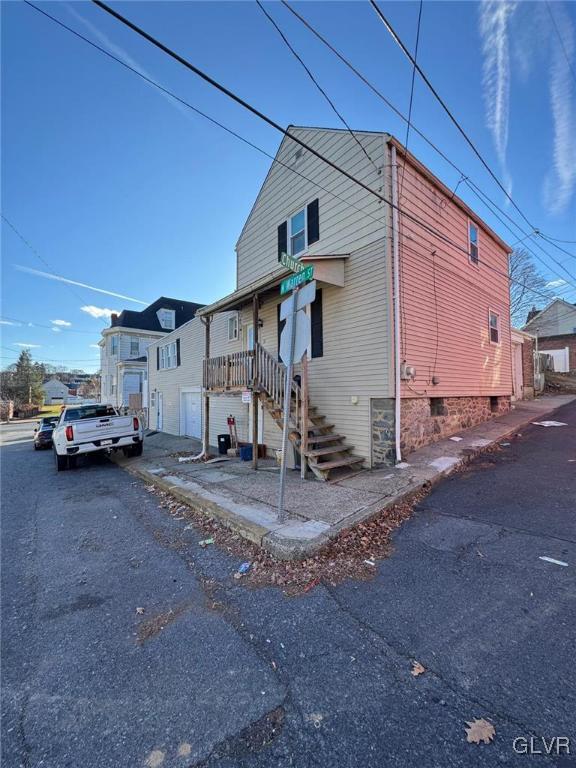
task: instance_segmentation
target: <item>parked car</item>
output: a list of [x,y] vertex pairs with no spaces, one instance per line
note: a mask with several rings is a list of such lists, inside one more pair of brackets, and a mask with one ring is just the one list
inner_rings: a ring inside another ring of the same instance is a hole
[[33,443],[35,450],[52,447],[52,437],[54,428],[58,421],[58,417],[45,417],[40,420],[39,425],[34,431],[35,433]]
[[97,404],[80,406],[66,406],[54,430],[52,439],[57,472],[75,466],[78,455],[89,453],[108,453],[121,450],[128,456],[138,456],[142,454],[143,446],[143,428],[139,418],[131,415],[121,416],[112,405]]

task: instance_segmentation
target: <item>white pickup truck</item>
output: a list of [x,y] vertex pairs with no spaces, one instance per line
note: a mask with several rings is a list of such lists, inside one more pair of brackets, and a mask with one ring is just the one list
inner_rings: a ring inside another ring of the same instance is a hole
[[138,456],[142,454],[143,446],[143,431],[140,419],[136,416],[121,416],[113,406],[100,404],[78,406],[66,406],[62,412],[59,420],[54,429],[52,439],[57,471],[61,471],[75,466],[77,455],[95,452],[109,453],[120,449],[128,456]]

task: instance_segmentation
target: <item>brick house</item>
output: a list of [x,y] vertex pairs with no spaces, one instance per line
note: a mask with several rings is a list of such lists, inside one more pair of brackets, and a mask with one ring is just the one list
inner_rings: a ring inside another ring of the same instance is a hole
[[[217,434],[227,432],[226,414],[238,414],[239,439],[267,445],[268,451],[281,447],[281,409],[284,369],[278,354],[281,328],[279,283],[291,273],[281,262],[283,252],[314,268],[316,299],[308,308],[312,340],[307,355],[310,409],[307,420],[302,414],[302,368],[297,366],[291,388],[291,438],[296,462],[303,456],[316,476],[326,480],[350,468],[387,466],[415,448],[493,417],[511,407],[512,380],[508,277],[508,246],[456,195],[389,134],[316,128],[290,127],[290,132],[387,199],[381,201],[288,137],[284,138],[237,241],[237,287],[233,293],[196,312],[199,316],[169,338],[180,337],[185,356],[170,370],[156,370],[152,354],[149,364],[150,389],[171,402],[170,421],[174,429],[187,420],[178,415],[179,389],[192,380],[182,368],[203,365],[202,383],[196,375],[197,399],[204,393],[203,428],[213,445]],[[153,343],[162,353],[163,340]],[[396,199],[401,212],[388,203]]]

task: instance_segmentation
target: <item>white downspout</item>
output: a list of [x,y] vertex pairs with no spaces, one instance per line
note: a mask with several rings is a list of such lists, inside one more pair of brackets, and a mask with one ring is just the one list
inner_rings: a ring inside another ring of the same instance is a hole
[[397,464],[402,460],[400,443],[401,439],[401,375],[400,326],[400,289],[399,266],[399,249],[398,228],[399,224],[398,207],[398,192],[397,159],[396,148],[392,144],[391,151],[391,177],[392,199],[392,226],[393,248],[393,304],[394,326],[394,358],[395,380],[395,446],[396,460]]

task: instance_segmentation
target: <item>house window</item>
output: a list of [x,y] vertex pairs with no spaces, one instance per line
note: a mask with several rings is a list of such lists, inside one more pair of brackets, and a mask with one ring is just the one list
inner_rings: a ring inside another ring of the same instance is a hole
[[438,417],[447,415],[446,408],[444,398],[430,398],[430,415],[433,417]]
[[156,392],[154,389],[150,394],[150,409],[154,409],[156,405]]
[[177,367],[177,342],[170,342],[172,343],[160,347],[160,353],[159,360],[161,369],[169,369]]
[[116,377],[111,375],[110,392],[111,396],[116,394]]
[[163,308],[158,310],[157,315],[160,324],[163,329],[168,330],[175,330],[175,310]]
[[133,357],[137,357],[139,354],[139,339],[130,339],[130,356]]
[[289,219],[289,232],[290,254],[292,256],[296,256],[305,251],[307,243],[306,240],[306,209],[302,209]]
[[320,237],[319,226],[319,199],[315,199],[278,226],[278,261],[280,261],[283,253],[296,257],[304,253],[309,246],[318,241]]
[[117,335],[113,335],[110,339],[110,350],[112,355],[116,355],[118,352],[118,337]]
[[471,220],[468,223],[469,249],[469,257],[471,262],[475,264],[479,263],[478,233],[478,228]]
[[234,315],[228,318],[228,341],[233,341],[238,339],[239,324],[238,319],[238,315],[234,313]]
[[497,413],[499,409],[499,397],[497,396],[490,396],[490,411],[493,413]]
[[496,344],[500,344],[500,336],[499,315],[491,310],[489,312],[489,326],[490,342]]

